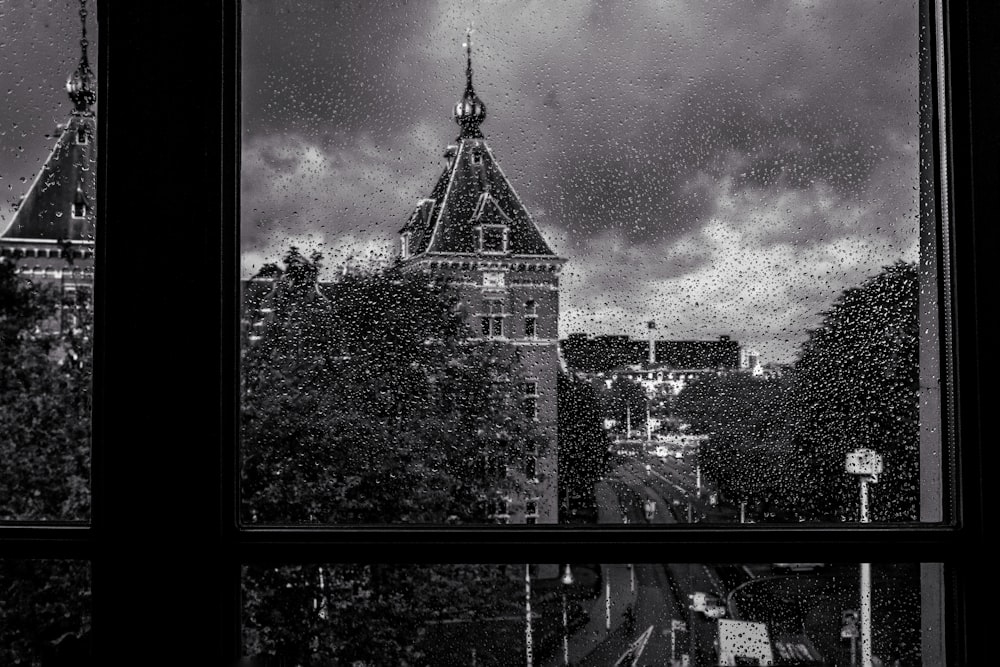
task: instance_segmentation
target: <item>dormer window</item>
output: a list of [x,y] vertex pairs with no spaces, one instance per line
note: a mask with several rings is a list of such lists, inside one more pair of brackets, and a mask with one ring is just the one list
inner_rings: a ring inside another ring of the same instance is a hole
[[85,202],[79,201],[73,203],[72,208],[72,218],[85,218],[87,215],[87,206]]
[[401,235],[400,240],[401,246],[400,250],[401,258],[405,260],[410,257],[410,244],[411,232],[406,232]]
[[89,143],[87,129],[81,126],[76,131],[76,144],[81,145],[85,145]]
[[508,228],[504,225],[482,225],[480,228],[480,251],[484,253],[490,253],[503,254],[507,252],[508,244]]
[[478,166],[482,164],[482,154],[479,150],[475,150],[471,152],[471,163]]

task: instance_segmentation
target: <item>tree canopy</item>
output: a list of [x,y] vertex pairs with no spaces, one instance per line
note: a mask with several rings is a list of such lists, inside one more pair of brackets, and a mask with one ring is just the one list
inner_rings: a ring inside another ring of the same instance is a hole
[[[0,520],[31,521],[88,520],[90,509],[92,326],[90,291],[85,289],[62,293],[54,286],[39,285],[18,276],[15,262],[0,260]],[[89,566],[82,561],[0,559],[0,664],[30,664],[60,656],[85,654],[90,621]]]
[[[298,665],[348,665],[357,660],[369,665],[417,665],[440,664],[454,657],[454,650],[476,645],[475,630],[490,627],[498,617],[516,621],[523,616],[523,576],[518,567],[477,564],[401,564],[385,565],[331,564],[244,568],[243,581],[243,641],[245,654],[278,657]],[[499,652],[499,647],[485,645],[482,656]]]
[[306,259],[293,248],[285,258],[284,269],[269,269],[272,287],[262,302],[267,313],[258,341],[246,347],[242,364],[242,485],[245,516],[255,522],[395,523],[400,522],[485,522],[491,501],[507,493],[517,503],[524,480],[524,465],[517,465],[534,446],[545,446],[535,423],[522,409],[516,350],[498,343],[468,341],[470,334],[458,311],[457,297],[449,287],[426,276],[393,269],[343,277],[329,284],[319,284],[319,257]]
[[18,277],[15,262],[0,261],[0,462],[0,520],[85,520],[89,517],[90,501],[89,487],[92,390],[92,321],[89,290],[82,289],[62,294],[54,285],[41,286]]
[[918,465],[919,431],[919,330],[917,313],[919,293],[917,266],[912,263],[896,262],[857,288],[846,290],[824,316],[822,326],[811,332],[794,367],[794,411],[799,420],[793,456],[807,473],[799,481],[798,502],[804,511],[815,517],[858,517],[858,480],[843,471],[847,452],[862,447],[872,448],[884,457],[885,471],[878,484],[872,485],[870,503],[873,520],[916,520],[919,495]]
[[859,519],[858,480],[844,471],[846,453],[865,446],[883,455],[885,472],[871,488],[870,508],[873,520],[891,521],[916,520],[919,495],[918,466],[919,427],[918,308],[919,287],[916,264],[897,262],[855,288],[846,290],[823,316],[821,325],[811,332],[790,372],[778,379],[767,380],[738,375],[706,378],[685,388],[677,398],[676,411],[696,429],[711,434],[698,456],[704,473],[714,479],[729,498],[763,503],[807,519],[830,520]]

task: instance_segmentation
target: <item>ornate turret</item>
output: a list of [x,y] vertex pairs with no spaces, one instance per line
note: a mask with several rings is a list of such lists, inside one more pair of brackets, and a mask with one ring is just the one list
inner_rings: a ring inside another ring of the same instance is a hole
[[467,35],[465,46],[467,55],[466,80],[466,88],[462,99],[456,103],[454,111],[455,119],[462,129],[459,138],[482,138],[483,135],[479,127],[486,117],[486,107],[475,92],[472,80],[471,49],[471,30]]
[[[520,406],[537,424],[538,438],[523,442],[523,451],[506,459],[507,469],[524,479],[520,490],[493,500],[489,514],[499,523],[557,523],[559,514],[557,404],[559,293],[559,273],[565,260],[554,253],[498,163],[479,128],[486,116],[485,106],[477,96],[472,81],[471,40],[466,40],[466,87],[463,97],[454,107],[454,116],[462,131],[456,143],[445,150],[446,165],[429,195],[420,199],[400,233],[400,265],[403,270],[427,272],[452,285],[458,298],[456,310],[467,322],[470,339],[490,342],[492,353],[510,355],[519,370]],[[484,452],[487,459],[494,462],[494,456]]]
[[91,108],[96,100],[96,94],[94,76],[88,61],[87,52],[88,42],[86,34],[86,19],[87,15],[86,0],[80,0],[80,13],[82,28],[80,44],[81,48],[81,57],[77,69],[68,77],[66,87],[69,95],[74,105],[74,114],[92,116],[93,112]]
[[64,290],[92,285],[97,202],[95,185],[96,121],[92,107],[96,99],[96,81],[87,57],[86,21],[87,17],[86,0],[80,0],[80,14],[82,29],[80,60],[76,69],[68,78],[66,88],[74,107],[67,122],[58,126],[58,139],[26,193],[22,196],[9,224],[0,233],[0,261],[16,260],[18,273],[34,281],[58,281]]

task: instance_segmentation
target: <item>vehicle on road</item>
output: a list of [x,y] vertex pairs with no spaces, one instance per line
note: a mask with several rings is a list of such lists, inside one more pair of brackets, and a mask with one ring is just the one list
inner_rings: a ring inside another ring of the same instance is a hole
[[726,607],[718,596],[702,592],[695,592],[688,595],[692,602],[689,608],[694,611],[703,614],[706,618],[713,619],[717,619],[725,617],[727,613]]

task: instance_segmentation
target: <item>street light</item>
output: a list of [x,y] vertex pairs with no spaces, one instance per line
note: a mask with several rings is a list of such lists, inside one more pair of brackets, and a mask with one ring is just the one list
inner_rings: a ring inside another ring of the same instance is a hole
[[[861,448],[848,453],[846,458],[845,471],[858,476],[860,483],[860,511],[862,523],[869,523],[868,500],[868,483],[875,483],[883,469],[883,463],[881,455],[871,449]],[[861,563],[860,572],[861,651],[862,667],[872,667],[871,616],[871,563]]]
[[563,643],[564,665],[569,665],[568,623],[567,604],[567,588],[575,582],[569,564],[566,564],[561,579],[563,585],[562,594],[562,599],[563,607],[562,611],[563,629]]
[[525,632],[526,648],[526,667],[532,667],[533,661],[533,641],[532,630],[531,607],[531,593],[530,564],[525,564],[525,604],[526,626]]

